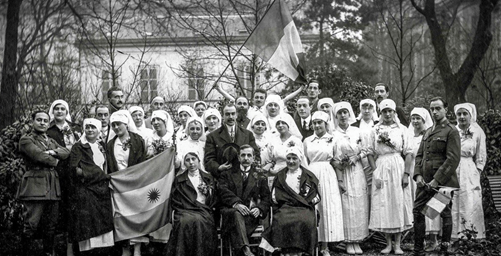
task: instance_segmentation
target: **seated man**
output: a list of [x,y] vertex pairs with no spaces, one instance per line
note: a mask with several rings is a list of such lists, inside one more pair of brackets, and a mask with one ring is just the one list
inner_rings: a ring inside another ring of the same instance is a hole
[[223,219],[222,231],[224,236],[230,237],[232,247],[238,250],[245,256],[253,255],[250,250],[249,245],[249,237],[259,224],[261,219],[265,218],[269,210],[270,194],[265,176],[258,173],[252,164],[254,161],[254,150],[251,146],[246,144],[241,146],[239,151],[238,158],[241,165],[233,166],[230,172],[223,172],[220,181],[220,197],[223,205],[221,212]]

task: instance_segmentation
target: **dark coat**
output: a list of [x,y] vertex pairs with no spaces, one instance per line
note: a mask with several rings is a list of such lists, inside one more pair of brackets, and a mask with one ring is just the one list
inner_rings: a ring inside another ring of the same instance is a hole
[[[219,185],[219,193],[222,206],[221,212],[223,216],[223,223],[222,230],[225,235],[238,235],[238,232],[233,232],[238,224],[233,216],[237,210],[232,206],[238,203],[243,204],[250,209],[255,208],[259,209],[261,213],[260,218],[264,219],[267,215],[270,205],[270,191],[268,186],[267,179],[264,175],[260,174],[252,167],[249,172],[249,174],[245,182],[239,165],[233,167],[231,171],[222,173]],[[252,233],[260,223],[259,219],[249,215],[243,217],[245,224],[247,236]],[[252,201],[253,207],[251,208],[251,203]]]
[[180,256],[184,255],[191,256],[217,255],[217,236],[216,227],[213,216],[213,209],[217,202],[215,181],[211,175],[204,172],[200,171],[203,180],[210,188],[205,204],[196,201],[197,196],[197,192],[188,178],[188,170],[177,176],[174,181],[171,194],[171,203],[174,213],[173,227],[168,244],[166,248],[166,255],[171,256],[175,255]]
[[423,177],[425,182],[430,183],[434,178],[439,184],[439,185],[458,188],[459,186],[456,171],[460,161],[460,149],[461,145],[459,133],[457,129],[446,119],[440,123],[436,124],[435,130],[432,131],[433,127],[429,128],[424,135],[416,156],[415,164],[414,181],[419,174]]
[[240,128],[247,129],[248,126],[251,120],[247,117],[243,118],[245,119],[238,121],[240,120],[237,120],[237,124]]
[[[70,164],[72,180],[71,185],[73,188],[73,195],[71,195],[70,208],[70,214],[69,229],[70,241],[79,242],[114,230],[111,198],[109,186],[109,177],[101,168],[94,164],[92,151],[88,143],[82,144],[79,140],[72,148],[70,158]],[[77,167],[83,170],[83,176],[77,176],[76,170]],[[100,145],[104,150],[104,145]]]
[[[23,156],[26,166],[26,171],[23,176],[17,192],[17,198],[21,200],[60,200],[61,196],[61,192],[59,180],[59,176],[55,169],[60,160],[68,158],[70,151],[66,148],[61,146],[53,139],[48,136],[46,141],[41,133],[32,132],[21,137],[19,144],[19,149]],[[54,150],[58,155],[52,156],[44,152],[49,150]]]
[[[136,164],[140,163],[146,160],[146,149],[144,141],[141,136],[133,132],[129,132],[129,135],[131,144],[128,162],[128,166],[132,166]],[[108,167],[108,174],[118,171],[118,165],[114,153],[114,147],[115,141],[119,138],[116,136],[107,143],[107,148],[106,160]]]
[[[225,144],[232,143],[231,139],[227,130],[227,126],[223,124],[222,126],[208,135],[207,138],[204,150],[205,153],[204,158],[204,163],[205,169],[209,172],[216,178],[220,178],[220,173],[218,169],[219,166],[224,163],[223,160],[223,151],[222,149]],[[247,144],[254,148],[254,152],[256,152],[256,159],[260,159],[259,153],[260,151],[258,147],[255,142],[255,139],[253,133],[236,125],[235,144],[241,146]]]
[[[354,123],[350,125],[354,127],[360,128],[360,124],[361,120],[356,119],[358,120]],[[375,125],[379,123],[379,120],[373,120],[374,124]]]
[[300,178],[300,195],[293,191],[286,183],[286,178],[287,168],[282,169],[277,175],[273,184],[272,190],[275,194],[275,200],[272,204],[273,210],[273,216],[272,225],[265,230],[263,236],[272,246],[284,249],[299,250],[314,255],[313,253],[317,242],[317,224],[315,206],[320,200],[320,196],[318,192],[318,180],[314,174],[307,170],[301,167],[303,172]]
[[294,116],[294,120],[302,136],[302,140],[304,141],[304,139],[312,135],[313,135],[314,132],[311,117],[309,123],[307,124],[307,128],[303,130],[303,126],[301,117],[296,113]]

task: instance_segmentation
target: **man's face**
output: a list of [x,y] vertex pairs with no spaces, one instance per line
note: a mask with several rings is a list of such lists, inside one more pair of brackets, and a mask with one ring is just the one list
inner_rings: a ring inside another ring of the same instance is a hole
[[445,109],[443,102],[440,100],[435,100],[437,101],[432,101],[430,104],[430,111],[434,120],[437,122],[442,120],[446,117],[447,109],[446,107]]
[[225,125],[231,126],[235,125],[236,115],[237,117],[236,111],[236,107],[234,106],[226,106],[223,110],[223,120]]
[[121,122],[113,122],[111,125],[113,130],[118,137],[120,137],[126,134],[127,132],[127,125]]
[[319,88],[319,84],[317,83],[310,83],[306,90],[307,92],[308,97],[311,99],[316,99],[320,95],[321,91]]
[[107,108],[98,108],[96,111],[96,118],[101,121],[102,125],[102,127],[108,127],[109,123],[109,109]]
[[49,123],[49,117],[46,113],[40,112],[35,115],[35,117],[32,122],[34,130],[38,131],[39,132],[44,133],[47,131]]
[[195,111],[198,117],[202,117],[204,113],[206,110],[206,109],[205,105],[201,104],[199,104],[195,107]]
[[254,94],[253,102],[255,106],[260,107],[262,107],[263,106],[265,102],[266,97],[267,96],[263,93],[258,92]]
[[375,97],[378,102],[378,103],[385,99],[387,99],[389,95],[389,92],[386,91],[385,86],[376,86],[375,89]]
[[243,167],[249,167],[254,162],[254,158],[253,149],[251,148],[246,148],[242,150],[241,150],[239,155],[238,156],[240,163]]
[[158,110],[162,110],[164,108],[165,104],[164,102],[160,101],[156,101],[151,104],[151,108],[153,111]]
[[136,126],[136,127],[140,127],[143,123],[144,119],[144,117],[141,111],[136,111],[131,114],[131,115],[134,122]]
[[113,91],[110,98],[109,99],[110,104],[116,108],[116,109],[120,109],[122,108],[124,104],[123,100],[124,96],[122,91]]
[[309,105],[309,102],[303,100],[299,104],[298,102],[296,107],[298,112],[298,113],[301,118],[305,119],[309,117],[311,113],[311,109]]
[[248,100],[244,97],[240,97],[236,100],[235,104],[237,108],[237,110],[245,110],[247,111],[249,107],[249,105]]

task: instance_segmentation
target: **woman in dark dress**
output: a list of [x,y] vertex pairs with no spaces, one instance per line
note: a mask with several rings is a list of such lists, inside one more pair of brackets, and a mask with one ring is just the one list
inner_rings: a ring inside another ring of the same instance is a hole
[[86,251],[94,248],[114,246],[113,231],[113,223],[112,206],[109,187],[109,176],[105,173],[106,167],[104,148],[104,143],[96,141],[100,133],[101,122],[93,118],[84,119],[83,125],[85,134],[73,147],[70,156],[70,165],[71,175],[75,178],[71,179],[72,195],[71,208],[69,226],[69,234],[71,241],[78,242],[80,251]]
[[315,209],[315,205],[320,202],[320,197],[318,193],[318,180],[313,173],[301,166],[301,161],[303,154],[300,148],[294,147],[287,149],[286,155],[287,167],[283,169],[277,174],[272,187],[272,201],[273,213],[271,226],[266,229],[263,234],[263,238],[260,246],[266,250],[272,252],[277,248],[280,248],[282,255],[303,255],[301,254],[313,255],[317,241],[317,223]]
[[174,212],[173,227],[167,247],[167,255],[186,256],[194,256],[217,255],[217,240],[216,227],[213,215],[213,209],[216,203],[215,182],[212,176],[205,172],[200,170],[200,158],[195,152],[190,152],[185,155],[183,160],[187,170],[179,174],[174,181],[171,196],[171,201]]

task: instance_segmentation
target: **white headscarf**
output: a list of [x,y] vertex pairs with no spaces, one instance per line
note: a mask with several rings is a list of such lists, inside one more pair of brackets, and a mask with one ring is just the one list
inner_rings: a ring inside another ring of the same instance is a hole
[[[397,115],[396,110],[396,104],[393,100],[389,99],[385,99],[380,102],[379,106],[381,113],[384,109],[388,108],[392,109],[395,113],[394,114],[394,122],[400,125],[400,121]],[[382,122],[383,116],[382,114],[379,118],[379,121]]]
[[374,121],[379,119],[376,109],[377,109],[377,106],[374,100],[370,99],[365,99],[361,100],[359,105],[360,111],[360,113],[358,117],[357,118],[358,120],[362,120],[362,106],[365,104],[369,104],[373,106],[373,110],[372,119]]
[[[430,114],[427,109],[418,107],[415,107],[411,112],[411,118],[413,114],[414,115],[417,115],[421,117],[424,121],[424,128],[425,130],[432,126],[433,126],[433,121]],[[410,125],[409,123],[409,130],[412,126],[412,121]]]
[[132,106],[129,108],[129,112],[131,115],[131,117],[133,113],[137,111],[141,112],[141,113],[143,117],[143,122],[141,126],[142,127],[138,127],[139,130],[146,127],[145,124],[144,119],[145,113],[142,107],[138,106]]
[[461,103],[454,106],[454,112],[457,116],[457,111],[462,108],[467,110],[470,113],[471,117],[470,122],[470,126],[481,129],[483,133],[483,129],[478,125],[477,120],[477,114],[476,107],[474,104],[470,103]]
[[154,97],[150,104],[152,105],[156,102],[158,102],[165,103],[165,102],[164,98],[160,96],[156,96],[155,99]]
[[[119,110],[115,112],[110,116],[110,124],[114,122],[121,122],[125,124],[127,124],[128,130],[128,131],[132,132],[137,133],[138,130],[133,120],[131,115],[128,110]],[[111,129],[110,133],[110,137],[112,138],[111,134],[113,133],[113,138],[115,133]]]
[[303,150],[302,148],[297,146],[293,146],[286,149],[286,156],[289,154],[293,154],[297,156],[301,161],[301,163],[300,165],[306,168],[308,168],[308,165],[306,157],[303,152]]
[[[87,144],[89,145],[91,149],[93,154],[92,155],[94,164],[101,168],[102,170],[106,172],[106,170],[104,170],[105,159],[105,155],[101,151],[99,148],[100,146],[98,142],[90,143],[87,139],[85,133],[84,134],[84,135],[80,137],[80,140],[82,144]],[[83,127],[85,130],[85,126],[90,124],[96,127],[98,131],[98,135],[99,134],[101,127],[101,121],[98,120],[94,118],[85,118],[83,122]]]
[[49,109],[49,113],[50,121],[52,122],[54,119],[54,115],[53,111],[56,105],[61,104],[64,106],[65,106],[66,110],[67,110],[66,121],[71,123],[72,121],[71,117],[68,103],[66,101],[59,99],[60,100],[55,100],[51,105]]
[[196,112],[195,111],[192,107],[185,105],[183,105],[178,108],[177,112],[178,116],[181,112],[186,112],[191,116],[189,117],[193,117],[197,116]]
[[[339,102],[335,104],[334,114],[337,115],[338,112],[343,109],[347,109],[350,115],[348,122],[348,125],[350,125],[356,122],[356,120],[351,104],[348,102]],[[337,118],[335,118],[334,122],[337,128],[338,124]]]
[[201,124],[202,128],[202,135],[201,137],[205,135],[204,133],[205,129],[205,125],[201,118],[197,116],[189,118],[186,125],[185,132],[188,136],[189,132],[189,124],[193,122],[199,122]]
[[334,121],[335,119],[334,108],[335,110],[335,105],[334,101],[330,98],[321,98],[323,99],[319,99],[317,103],[317,111],[322,111],[321,109],[321,105],[325,104],[329,104],[331,107],[331,109],[329,113],[327,113],[329,116],[329,120],[328,122],[329,126],[328,130],[327,130],[329,134],[332,134],[333,130],[335,127]]
[[171,137],[174,132],[174,123],[170,115],[167,111],[163,110],[156,110],[152,112],[151,119],[152,121],[154,118],[158,118],[164,121],[166,128],[167,134],[170,134]]
[[[283,101],[279,95],[273,94],[272,95],[268,95],[265,101],[264,107],[267,107],[269,103],[274,103],[278,104],[279,108],[279,115],[282,113],[284,113],[284,105]],[[269,116],[267,109],[265,112],[265,116]]]
[[219,119],[219,123],[218,127],[220,127],[222,122],[222,117],[220,113],[217,109],[213,108],[208,108],[204,113],[202,119],[203,117],[204,124],[206,127],[206,123],[205,123],[207,118],[213,115],[217,117]]
[[204,105],[204,106],[207,110],[208,106],[204,101],[197,101],[195,102],[194,103],[192,108],[195,109],[197,105],[201,104]]
[[252,119],[250,123],[250,128],[255,125],[258,121],[262,121],[266,124],[267,123],[267,119],[266,118],[263,114],[259,113],[255,115]]

